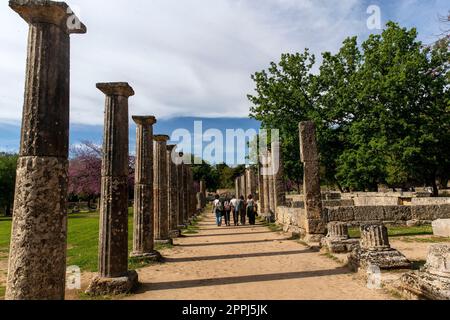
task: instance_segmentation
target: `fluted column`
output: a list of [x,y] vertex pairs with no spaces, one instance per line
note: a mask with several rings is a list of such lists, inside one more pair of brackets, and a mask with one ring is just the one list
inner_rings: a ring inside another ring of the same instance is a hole
[[266,152],[262,155],[263,163],[264,163],[263,168],[264,173],[263,178],[263,192],[264,190],[263,197],[263,201],[264,205],[262,214],[267,217],[270,216],[270,192],[269,187],[270,183],[269,174],[269,168],[268,153]]
[[136,151],[135,174],[134,214],[133,250],[130,257],[134,258],[148,260],[157,260],[161,257],[159,253],[154,250],[154,215],[153,192],[153,126],[156,122],[155,117],[149,116],[133,116],[133,119],[136,124]]
[[266,211],[266,205],[264,195],[265,190],[264,189],[264,184],[263,167],[261,163],[261,161],[258,166],[258,194],[259,206],[260,214],[263,215]]
[[184,215],[185,203],[185,194],[184,187],[185,189],[184,174],[184,165],[182,160],[183,156],[183,153],[179,153],[179,160],[177,165],[178,187],[178,213],[179,219],[178,217],[179,227],[180,229],[186,227],[185,214]]
[[328,238],[339,241],[346,240],[350,239],[349,238],[349,232],[347,224],[342,222],[330,222],[327,227],[328,231],[327,238]]
[[129,159],[129,139],[128,98],[134,95],[134,91],[127,83],[118,83],[98,83],[96,87],[106,95],[105,110],[105,120],[103,142],[102,177],[101,188],[99,247],[99,275],[92,281],[87,293],[95,295],[117,294],[128,293],[137,287],[137,272],[128,270],[128,191]]
[[171,138],[166,135],[158,135],[154,137],[154,203],[155,225],[155,242],[164,244],[168,243],[172,243],[169,233],[169,224],[168,187],[167,164],[167,141]]
[[274,173],[273,169],[274,169],[272,161],[272,152],[268,151],[268,157],[269,167],[268,165],[269,171],[268,179],[269,199],[269,207],[271,215],[275,216],[275,209],[276,211],[275,203],[275,199],[274,178]]
[[388,229],[384,225],[380,224],[373,224],[369,225],[365,225],[361,227],[361,247],[363,250],[374,251],[378,251],[389,250],[391,247],[389,241],[388,233]]
[[[68,170],[70,72],[70,33],[86,33],[86,27],[68,12],[72,12],[66,3],[49,1],[44,2],[12,0],[9,4],[29,25],[26,77],[21,134],[20,151],[17,167],[15,196],[6,293],[6,300],[62,300],[65,296]],[[78,23],[71,25],[66,23],[71,16]]]
[[177,165],[173,160],[176,155],[174,154],[176,145],[167,145],[167,166],[168,188],[168,195],[169,217],[169,235],[172,239],[180,236],[181,232],[179,228],[178,213],[178,186]]

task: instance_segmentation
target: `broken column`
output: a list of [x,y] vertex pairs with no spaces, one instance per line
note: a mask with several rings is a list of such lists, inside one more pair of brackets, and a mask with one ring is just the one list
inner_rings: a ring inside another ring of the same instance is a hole
[[161,256],[158,252],[154,250],[154,240],[153,185],[153,126],[156,122],[155,117],[149,116],[133,116],[133,119],[136,124],[136,151],[135,174],[134,212],[133,250],[131,254],[131,258],[154,261],[160,260]]
[[276,211],[279,206],[285,206],[286,202],[286,187],[284,177],[284,171],[280,145],[279,141],[272,141],[272,150],[271,154],[272,158],[273,177],[274,187],[274,200],[275,214],[277,219],[278,216]]
[[432,245],[429,250],[427,261],[426,265],[419,271],[416,271],[404,274],[401,279],[400,288],[407,297],[406,298],[436,300],[450,300],[450,246],[446,245]]
[[[67,216],[69,121],[70,71],[70,33],[86,33],[86,28],[74,15],[66,3],[50,1],[29,1],[11,0],[8,5],[21,16],[29,25],[26,77],[20,147],[16,176],[16,184],[6,294],[6,300],[63,300],[65,295]],[[73,24],[68,23],[70,18]]]
[[168,187],[167,164],[167,143],[170,137],[166,135],[156,135],[154,138],[154,178],[153,180],[154,196],[155,234],[155,243],[162,244],[171,244],[172,240],[169,233],[169,214]]
[[178,226],[179,225],[178,218],[178,196],[177,169],[176,164],[173,160],[175,156],[174,152],[175,152],[176,145],[167,145],[167,166],[168,188],[168,195],[169,217],[169,236],[172,238],[176,238],[180,236],[181,232]]
[[314,122],[301,122],[299,126],[300,138],[300,152],[304,170],[304,177],[303,181],[304,187],[304,198],[306,215],[305,228],[307,241],[315,242],[319,242],[325,234],[326,228],[326,223],[322,216],[322,201],[320,181],[320,169],[319,154],[316,139],[316,128]]
[[114,295],[128,293],[136,289],[138,282],[138,274],[134,271],[128,271],[128,207],[129,141],[128,98],[134,95],[133,89],[126,83],[98,83],[96,87],[106,95],[103,146],[101,195],[99,243],[99,273],[86,292],[92,295]]
[[346,253],[350,252],[358,246],[359,242],[357,239],[350,239],[348,228],[347,224],[342,222],[330,222],[327,227],[328,233],[326,237],[322,239],[321,243],[322,247],[332,253]]
[[361,235],[360,248],[356,248],[349,256],[349,265],[353,270],[357,271],[361,269],[364,271],[371,266],[376,266],[383,270],[398,269],[407,269],[411,267],[411,264],[404,255],[390,246],[387,228],[382,224],[368,224],[361,227]]

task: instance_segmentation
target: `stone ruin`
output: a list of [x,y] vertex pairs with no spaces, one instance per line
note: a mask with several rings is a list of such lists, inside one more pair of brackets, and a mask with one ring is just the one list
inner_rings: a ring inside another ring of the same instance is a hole
[[331,253],[337,253],[335,254],[344,253],[348,253],[353,251],[359,244],[359,240],[355,239],[350,239],[347,223],[337,222],[330,222],[327,227],[328,233],[326,237],[321,240],[321,246]]
[[403,294],[409,298],[419,299],[440,300],[450,300],[450,246],[446,245],[434,245],[430,247],[426,265],[421,270],[404,274],[401,279],[401,283],[399,287]]
[[382,224],[369,224],[361,227],[361,237],[360,246],[354,249],[348,258],[348,263],[350,268],[355,271],[366,270],[371,266],[377,266],[382,270],[405,269],[410,269],[412,265],[405,256],[395,249],[391,248],[388,236],[388,229]]

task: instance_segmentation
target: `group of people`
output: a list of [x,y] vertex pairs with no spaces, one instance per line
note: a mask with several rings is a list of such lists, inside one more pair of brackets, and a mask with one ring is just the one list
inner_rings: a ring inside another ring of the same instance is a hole
[[233,217],[234,226],[246,225],[247,218],[250,225],[255,225],[258,210],[256,202],[253,197],[253,195],[248,196],[247,200],[245,200],[244,196],[238,197],[234,196],[234,195],[230,198],[222,198],[217,194],[213,203],[213,213],[216,217],[217,226],[220,227],[224,224],[222,223],[225,222],[225,226],[231,226],[231,217]]

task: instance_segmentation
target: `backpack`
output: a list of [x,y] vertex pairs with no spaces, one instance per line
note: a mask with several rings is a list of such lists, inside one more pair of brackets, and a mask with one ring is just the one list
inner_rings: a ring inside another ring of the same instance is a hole
[[250,210],[254,211],[254,200],[249,200],[247,203],[247,209]]
[[223,211],[224,207],[223,208],[223,203],[220,201],[219,201],[216,206],[216,210],[219,211]]
[[225,207],[225,211],[231,211],[231,207],[229,202],[227,201],[226,200],[224,207]]

